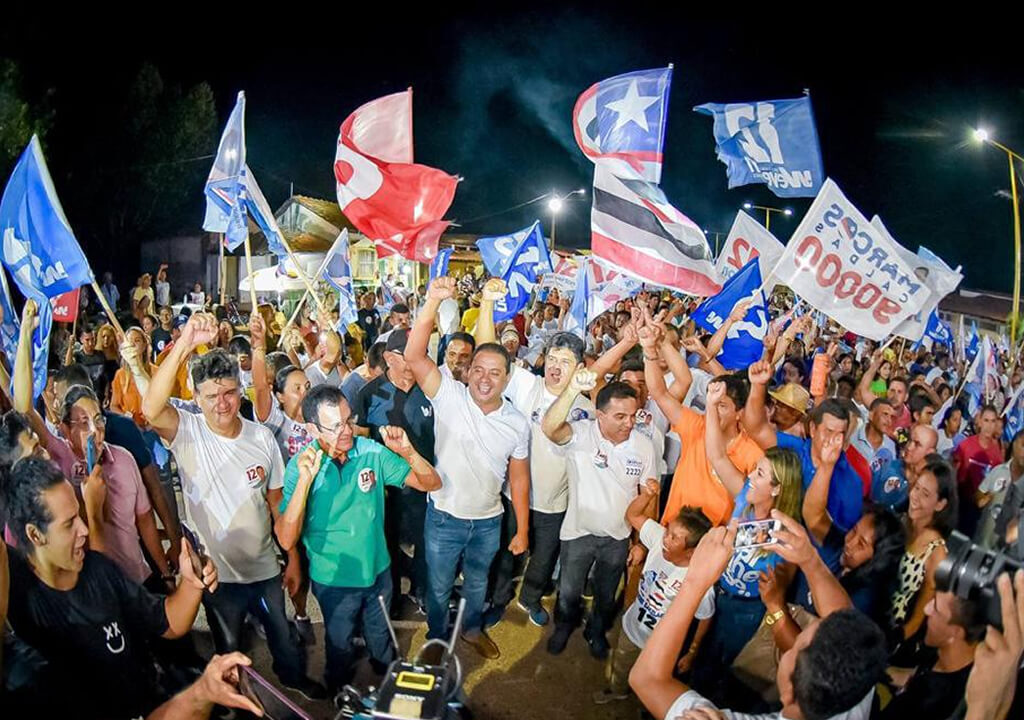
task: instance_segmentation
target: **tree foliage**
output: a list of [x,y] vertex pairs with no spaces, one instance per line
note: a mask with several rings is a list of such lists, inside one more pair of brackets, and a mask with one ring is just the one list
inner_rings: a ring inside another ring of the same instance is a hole
[[0,58],[0,170],[5,178],[34,133],[43,141],[52,121],[52,116],[45,103],[33,104],[27,98],[22,87],[21,76],[18,66],[11,60]]

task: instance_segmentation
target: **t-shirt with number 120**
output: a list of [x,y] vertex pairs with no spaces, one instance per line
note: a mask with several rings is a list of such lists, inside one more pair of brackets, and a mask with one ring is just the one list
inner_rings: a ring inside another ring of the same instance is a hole
[[[623,631],[631,642],[638,647],[643,647],[656,626],[681,588],[688,569],[668,562],[663,556],[663,541],[667,530],[653,520],[647,520],[640,530],[640,540],[649,550],[640,581],[637,597],[624,614],[622,620]],[[713,590],[709,589],[702,598],[695,614],[696,619],[701,620],[709,618],[714,614],[715,606]]]

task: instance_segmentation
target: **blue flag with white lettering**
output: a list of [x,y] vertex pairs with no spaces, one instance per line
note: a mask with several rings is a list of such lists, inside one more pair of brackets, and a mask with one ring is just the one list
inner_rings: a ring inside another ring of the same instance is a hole
[[499,322],[510,319],[525,307],[539,276],[554,271],[539,220],[530,226],[509,235],[480,238],[476,244],[481,253],[482,261],[490,274],[505,281],[508,291],[506,297],[494,304],[494,321]]
[[54,187],[37,136],[33,137],[14,168],[0,203],[0,234],[2,238],[2,262],[10,272],[23,296],[34,299],[38,306],[39,325],[33,334],[33,397],[38,398],[46,385],[50,330],[52,323],[52,312],[49,299],[93,282],[93,274],[66,218]]
[[586,332],[589,319],[590,287],[589,279],[590,275],[590,258],[585,258],[580,262],[577,273],[576,285],[568,316],[564,325],[564,330],[573,333],[586,341]]
[[6,276],[6,272],[0,265],[0,311],[3,315],[0,325],[0,342],[3,350],[12,364],[15,356],[20,329],[19,317],[14,308]]
[[239,91],[235,106],[226,124],[219,143],[218,150],[205,187],[206,203],[206,212],[203,225],[204,230],[223,233],[226,246],[232,251],[244,242],[248,234],[248,225],[246,175],[246,149],[244,123],[245,103],[245,93]]
[[713,130],[717,148],[717,157],[727,166],[728,188],[757,183],[765,184],[778,197],[816,197],[824,179],[820,148],[809,96],[796,99],[723,104],[711,103],[695,106],[694,111],[714,116]]
[[323,263],[323,278],[339,292],[339,320],[341,328],[359,319],[354,297],[349,256],[349,239],[347,227],[343,229],[328,252]]
[[768,314],[766,301],[763,291],[758,291],[762,283],[758,257],[754,257],[726,282],[720,292],[702,303],[691,316],[697,325],[710,332],[715,332],[721,327],[738,302],[754,297],[755,290],[758,294],[743,319],[731,326],[718,359],[726,369],[733,370],[744,368],[760,359],[763,352],[763,340],[768,327]]
[[455,248],[449,247],[447,248],[439,249],[431,263],[429,269],[429,283],[438,277],[447,276],[450,258]]
[[980,343],[980,338],[978,334],[976,324],[974,320],[972,321],[971,331],[965,348],[967,360],[969,361],[973,361],[979,351]]
[[934,343],[949,346],[951,345],[953,336],[951,327],[939,318],[937,310],[933,310],[928,318],[925,330],[925,335],[931,338]]

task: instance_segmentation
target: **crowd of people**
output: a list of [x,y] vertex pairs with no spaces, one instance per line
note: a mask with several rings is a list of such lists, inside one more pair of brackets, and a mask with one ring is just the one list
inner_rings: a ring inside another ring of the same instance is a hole
[[[98,314],[53,332],[46,391],[33,398],[33,301],[25,302],[16,357],[3,358],[0,440],[0,620],[4,625],[2,707],[27,707],[37,717],[205,718],[215,705],[257,710],[236,688],[244,632],[264,635],[279,684],[312,700],[331,698],[351,682],[363,654],[378,675],[396,658],[385,616],[406,602],[425,616],[428,640],[448,637],[456,600],[465,601],[461,640],[488,661],[502,653],[488,631],[516,612],[547,631],[546,652],[562,655],[578,627],[593,661],[605,664],[607,685],[591,699],[604,706],[636,695],[653,718],[773,717],[801,719],[1023,717],[1024,701],[1015,693],[1024,636],[1024,571],[998,580],[1003,626],[987,623],[980,600],[951,593],[936,577],[954,530],[983,548],[1017,557],[1024,499],[1024,430],[1006,438],[1001,409],[1024,379],[1012,352],[997,358],[1001,386],[976,408],[960,390],[968,366],[959,348],[879,346],[801,308],[786,291],[774,294],[762,356],[745,368],[723,368],[719,356],[731,328],[747,314],[741,302],[712,335],[689,319],[698,301],[644,288],[576,333],[568,331],[569,300],[548,289],[510,320],[495,324],[494,309],[508,291],[501,279],[440,277],[412,291],[392,281],[358,295],[358,317],[347,326],[312,302],[289,322],[273,304],[260,304],[242,326],[196,286],[179,315],[171,307],[166,264],[154,278],[144,273],[124,304],[109,277],[101,288],[110,306],[124,309],[124,332]],[[317,642],[309,618],[310,592],[324,615],[325,678],[309,677],[307,654]],[[191,633],[202,606],[217,656],[201,658]]]

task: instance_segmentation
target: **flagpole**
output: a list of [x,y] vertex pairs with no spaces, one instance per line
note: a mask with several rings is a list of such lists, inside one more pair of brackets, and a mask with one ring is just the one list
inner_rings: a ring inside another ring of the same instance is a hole
[[119,342],[123,340],[124,336],[124,331],[116,317],[94,276],[91,281],[91,287],[96,294],[100,303],[114,328]]
[[74,317],[71,335],[65,355],[64,362],[64,367],[71,365],[73,360],[73,353],[77,330],[78,316],[80,312],[80,307],[79,307]]
[[311,294],[320,312],[326,314],[330,312],[320,298],[307,275],[299,264],[289,244],[281,233],[280,240],[287,253],[288,257],[292,262],[300,278],[306,286],[307,293]]
[[[306,300],[311,293],[315,295],[315,290],[307,286],[307,288],[288,321],[282,329],[281,335],[283,336],[285,330],[293,324]],[[318,279],[322,276],[327,264],[329,253],[321,264],[316,275]]]
[[253,274],[251,250],[249,235],[246,233],[244,244],[245,256],[247,268],[247,272],[249,277],[249,291],[251,303],[251,313],[257,312],[257,300],[255,290],[255,280]]
[[219,253],[218,276],[218,281],[220,300],[220,306],[226,305],[226,265],[224,241],[224,233],[219,233]]

